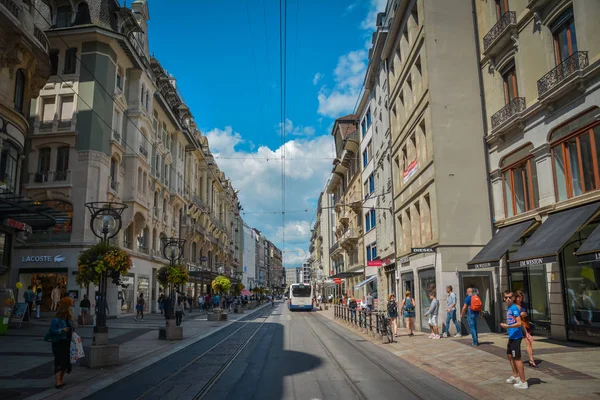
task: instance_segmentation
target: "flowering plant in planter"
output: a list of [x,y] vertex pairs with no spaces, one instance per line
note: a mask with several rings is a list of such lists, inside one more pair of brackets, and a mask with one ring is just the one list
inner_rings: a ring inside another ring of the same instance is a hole
[[231,286],[231,282],[227,277],[223,276],[218,276],[212,281],[211,286],[212,288],[215,292],[220,294],[229,292]]
[[176,286],[180,286],[186,283],[189,279],[189,275],[188,271],[187,266],[180,264],[170,266],[172,265],[166,265],[160,268],[157,275],[157,278],[160,284],[166,287],[168,284],[172,284]]
[[120,284],[120,277],[128,273],[132,265],[132,261],[128,253],[117,247],[103,243],[99,243],[81,253],[77,259],[78,271],[76,282],[82,287],[86,287],[91,283],[98,285],[102,274],[106,274],[111,278],[114,284]]

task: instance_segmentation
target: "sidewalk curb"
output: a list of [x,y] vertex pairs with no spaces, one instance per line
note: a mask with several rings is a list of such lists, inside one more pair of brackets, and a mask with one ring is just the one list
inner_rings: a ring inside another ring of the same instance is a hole
[[[66,390],[51,388],[45,391],[26,398],[26,400],[57,399],[63,400],[68,399],[81,399],[101,390],[108,386],[133,374],[199,341],[224,329],[237,321],[232,320],[222,324],[214,330],[197,335],[183,340],[169,349],[154,356],[149,356],[153,353],[162,349],[151,350],[141,355],[137,358],[128,363],[112,368],[104,368],[88,371],[97,371],[98,373],[90,376],[84,380],[73,385],[68,385]],[[253,311],[241,317],[242,318],[255,313],[267,307],[268,303],[252,310]],[[145,357],[149,357],[142,360],[141,359]]]

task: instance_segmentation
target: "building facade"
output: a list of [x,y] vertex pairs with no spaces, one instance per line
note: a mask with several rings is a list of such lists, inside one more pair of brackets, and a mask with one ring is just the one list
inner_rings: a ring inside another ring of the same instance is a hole
[[332,266],[330,267],[335,272],[329,277],[343,279],[340,291],[349,296],[354,296],[354,286],[364,280],[365,256],[363,250],[363,188],[359,157],[360,147],[360,134],[356,118],[354,114],[336,119],[332,132],[334,139],[336,151],[336,157],[332,174],[326,188],[328,194],[332,194],[335,213],[334,236],[333,243],[329,250]]
[[0,215],[0,285],[13,288],[11,277],[11,269],[18,259],[13,256],[15,244],[21,243],[32,229],[42,229],[54,226],[57,222],[56,216],[46,213],[52,209],[45,205],[37,205],[20,196],[25,154],[27,150],[27,140],[31,127],[29,118],[31,98],[36,98],[51,73],[48,38],[44,32],[44,26],[35,21],[36,13],[27,1],[14,0],[0,3],[0,146],[2,150],[0,154],[0,202],[2,210]]
[[[417,304],[417,326],[424,330],[430,328],[422,316],[429,305],[428,293],[434,291],[444,306],[446,300],[445,285],[452,285],[461,294],[471,282],[466,264],[491,237],[491,230],[481,104],[481,92],[478,80],[477,59],[473,16],[470,2],[454,2],[452,7],[440,8],[436,1],[429,0],[389,1],[384,19],[388,25],[388,32],[381,55],[388,70],[393,196],[395,219],[397,293],[403,297],[404,291],[410,291]],[[483,297],[493,296],[495,285],[490,278],[479,286]],[[486,321],[495,318],[492,301],[485,303]]]
[[251,227],[246,224],[243,224],[243,284],[249,289],[255,287],[256,273],[256,245],[257,237],[255,231]]
[[51,229],[33,231],[26,243],[15,247],[11,281],[40,283],[46,293],[57,284],[82,296],[86,289],[79,288],[75,281],[78,254],[98,241],[89,228],[89,214],[84,204],[91,201],[116,201],[128,205],[122,217],[123,227],[113,243],[128,251],[133,259],[133,267],[120,288],[109,285],[108,301],[111,313],[117,316],[134,312],[135,298],[144,293],[147,311],[156,311],[159,288],[156,278],[157,270],[168,262],[163,255],[161,238],[179,237],[187,239],[183,261],[188,264],[192,280],[185,290],[196,298],[198,294],[210,291],[210,280],[219,273],[235,278],[234,249],[231,245],[233,215],[238,212],[237,200],[230,182],[218,168],[210,152],[206,138],[197,129],[173,78],[150,53],[147,33],[150,14],[145,0],[134,1],[130,8],[122,7],[114,0],[102,0],[89,7],[86,2],[60,2],[51,8],[40,2],[35,6],[46,11],[52,74],[31,106],[31,134],[28,140],[24,175],[23,192],[36,201],[63,213],[67,217]]
[[600,11],[600,3],[592,1],[504,1],[476,2],[479,58],[485,103],[485,130],[496,234],[490,242],[470,263],[473,273],[482,277],[497,276],[500,289],[524,290],[535,332],[563,340],[578,340],[600,343],[600,290],[597,283],[600,275],[598,229],[600,203],[600,107],[600,34],[596,18]]

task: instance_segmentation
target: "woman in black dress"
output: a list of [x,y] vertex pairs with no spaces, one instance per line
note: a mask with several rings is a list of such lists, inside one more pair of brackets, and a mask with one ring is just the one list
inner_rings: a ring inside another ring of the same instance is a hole
[[65,305],[61,305],[55,317],[51,322],[50,333],[52,336],[52,350],[54,357],[54,361],[56,380],[56,388],[60,388],[65,385],[63,381],[65,373],[71,373],[70,348],[73,330],[72,313],[72,307]]

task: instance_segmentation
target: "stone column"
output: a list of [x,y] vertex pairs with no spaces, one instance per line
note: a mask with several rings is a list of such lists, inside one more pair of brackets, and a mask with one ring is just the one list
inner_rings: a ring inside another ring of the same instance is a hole
[[213,182],[212,178],[208,177],[207,184],[207,204],[209,208],[210,212],[212,212],[213,200]]
[[537,175],[539,199],[539,206],[542,207],[556,203],[554,185],[554,180],[552,166],[552,161],[550,145],[547,143],[531,151],[534,157],[537,171]]

